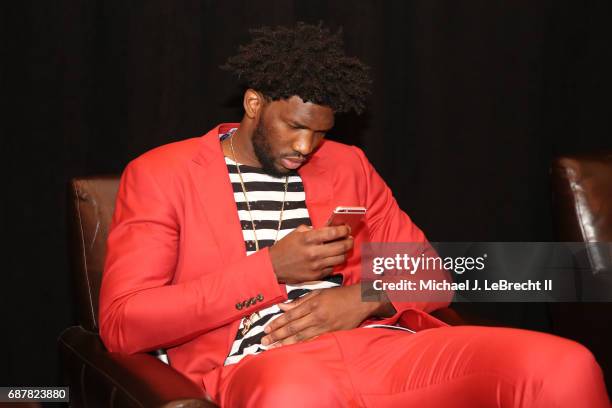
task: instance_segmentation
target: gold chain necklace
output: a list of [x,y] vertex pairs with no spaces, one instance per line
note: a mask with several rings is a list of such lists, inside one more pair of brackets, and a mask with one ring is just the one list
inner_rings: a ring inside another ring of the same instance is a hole
[[[233,135],[235,134],[235,130],[230,136],[229,140],[230,142],[230,148],[232,153],[233,159],[236,164],[236,166],[242,191],[244,196],[245,201],[250,218],[253,233],[255,242],[256,251],[260,250],[256,230],[255,224],[251,210],[250,203],[248,199],[247,193],[242,174],[240,169],[240,165],[237,159],[233,145]],[[285,203],[288,186],[288,174],[285,178],[283,198],[278,225],[277,228],[274,242],[275,244],[278,239],[279,232],[281,228],[283,218]]]
[[[240,168],[240,165],[236,156],[233,144],[233,137],[236,131],[234,131],[229,138],[233,161],[235,161],[241,187],[249,215],[250,219],[255,242],[256,251],[259,251],[259,246],[254,219],[251,210],[246,189]],[[277,228],[274,242],[278,241],[278,235],[281,228],[283,217],[286,197],[288,186],[288,175],[285,177],[283,199]],[[243,337],[249,331],[253,323],[257,321],[260,317],[258,312],[254,312],[248,317],[244,317],[242,320],[243,327],[242,332]]]

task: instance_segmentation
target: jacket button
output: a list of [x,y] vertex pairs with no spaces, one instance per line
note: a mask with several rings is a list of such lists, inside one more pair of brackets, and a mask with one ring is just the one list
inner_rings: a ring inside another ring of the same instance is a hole
[[256,298],[258,302],[259,300],[260,302],[263,301],[264,298],[262,294],[260,294],[262,293],[258,294]]
[[239,302],[239,304],[238,302],[235,306],[237,310],[241,310],[243,308],[243,304]]
[[255,298],[250,298],[248,301],[248,305],[251,306],[255,304],[256,302]]

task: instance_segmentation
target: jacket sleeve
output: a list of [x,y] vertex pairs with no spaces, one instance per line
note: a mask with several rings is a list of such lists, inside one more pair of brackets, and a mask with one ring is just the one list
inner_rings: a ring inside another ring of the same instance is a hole
[[[129,165],[123,173],[117,197],[115,210],[107,243],[107,252],[100,294],[99,322],[101,338],[110,351],[133,353],[181,344],[209,331],[235,321],[259,309],[286,300],[286,291],[277,282],[267,249],[224,266],[220,270],[203,274],[196,280],[174,283],[176,267],[180,257],[178,252],[181,229],[178,214],[180,210],[179,197],[167,192],[179,190],[166,175],[159,176],[158,171],[139,163],[138,159]],[[259,296],[258,301],[238,309],[235,304]]]
[[[368,160],[363,152],[359,148],[354,147],[361,162],[364,174],[364,181],[366,189],[366,206],[367,210],[366,221],[368,228],[370,242],[385,243],[428,243],[427,239],[422,231],[414,224],[406,213],[401,210],[387,185]],[[397,313],[376,323],[382,324],[394,324],[406,310],[413,310],[429,312],[449,305],[453,293],[449,292],[440,297],[445,300],[436,299],[432,301],[391,301]],[[433,272],[435,276],[429,275],[430,279],[445,280],[450,280],[450,276],[446,270],[438,270]],[[427,245],[430,251],[436,252],[432,247]]]

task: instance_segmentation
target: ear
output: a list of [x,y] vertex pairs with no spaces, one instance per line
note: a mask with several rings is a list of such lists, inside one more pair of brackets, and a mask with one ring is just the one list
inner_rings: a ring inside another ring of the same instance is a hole
[[245,115],[251,119],[254,119],[259,116],[265,104],[265,97],[259,92],[252,89],[247,89],[244,95],[243,106],[245,111]]

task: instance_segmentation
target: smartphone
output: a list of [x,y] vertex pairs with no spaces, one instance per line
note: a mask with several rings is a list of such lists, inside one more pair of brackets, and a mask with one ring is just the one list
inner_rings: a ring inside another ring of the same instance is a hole
[[351,228],[351,234],[354,234],[360,227],[365,217],[366,211],[367,211],[365,207],[358,207],[340,206],[335,208],[327,223],[328,226],[347,225]]

